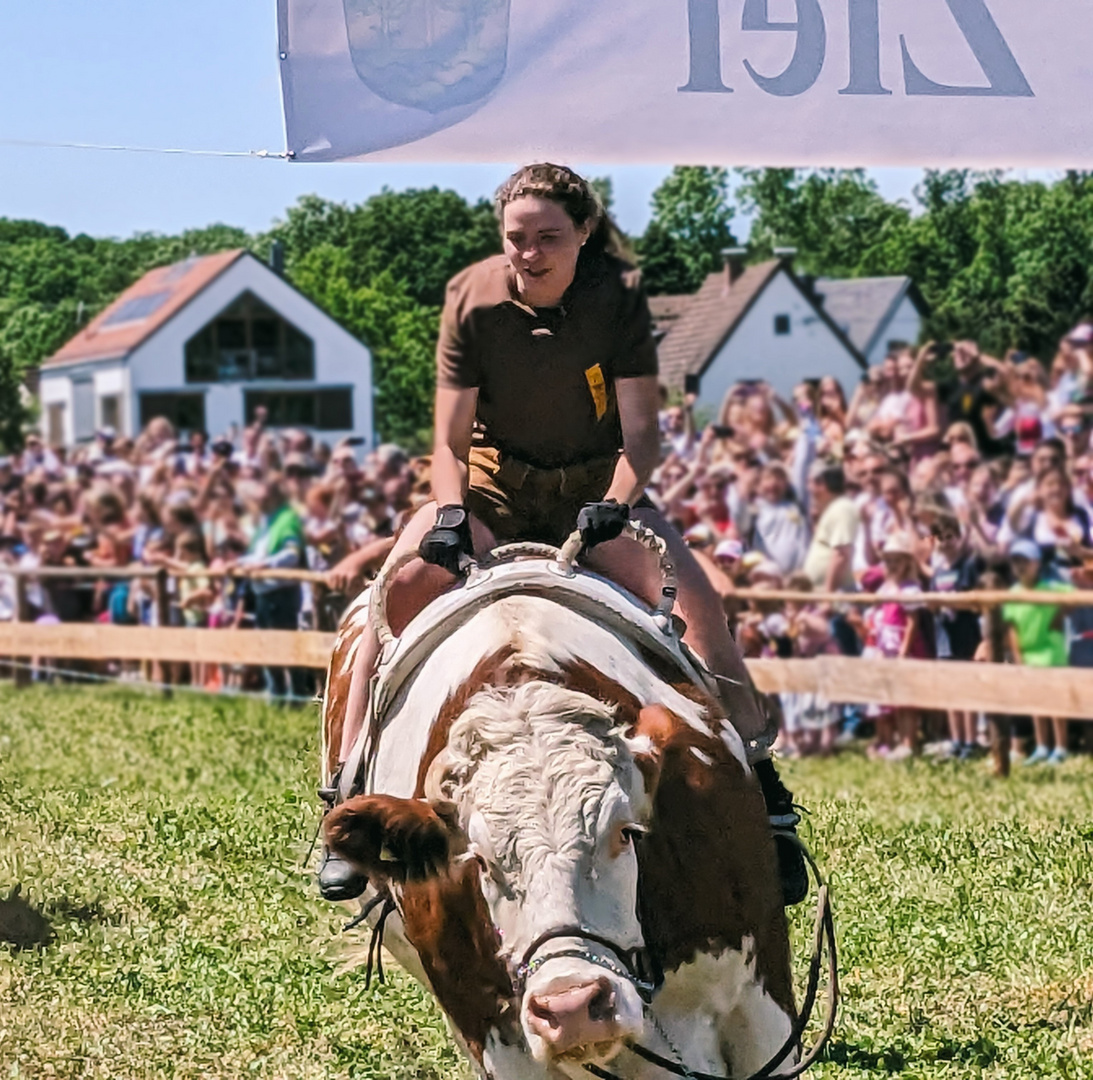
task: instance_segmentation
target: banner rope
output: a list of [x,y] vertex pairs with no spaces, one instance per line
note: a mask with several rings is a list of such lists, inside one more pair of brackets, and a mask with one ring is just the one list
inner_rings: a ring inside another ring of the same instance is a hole
[[296,157],[294,150],[280,152],[265,150],[223,150],[135,146],[73,142],[54,142],[50,141],[0,138],[0,146],[31,148],[74,149],[119,152],[163,154],[210,157],[226,157],[292,160]]

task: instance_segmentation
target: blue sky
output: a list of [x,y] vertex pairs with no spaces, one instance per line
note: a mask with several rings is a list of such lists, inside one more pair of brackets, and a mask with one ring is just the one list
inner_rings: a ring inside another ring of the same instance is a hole
[[[38,219],[94,235],[125,236],[137,231],[173,232],[219,221],[262,230],[301,194],[313,192],[332,199],[359,201],[383,187],[446,185],[471,198],[490,194],[515,164],[408,166],[360,164],[292,164],[275,160],[224,159],[5,146],[4,139],[242,150],[284,148],[276,52],[274,0],[96,0],[20,0],[0,7],[0,216]],[[650,194],[667,170],[659,167],[622,167],[574,161],[589,174],[614,177],[617,215],[624,229],[640,233],[647,220]],[[878,170],[875,174],[886,197],[908,197],[919,175],[915,170]]]

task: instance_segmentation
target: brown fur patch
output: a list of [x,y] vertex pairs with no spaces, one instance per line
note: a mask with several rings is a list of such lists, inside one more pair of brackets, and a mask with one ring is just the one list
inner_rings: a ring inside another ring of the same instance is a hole
[[638,849],[640,904],[647,944],[657,953],[666,971],[673,971],[699,953],[741,948],[744,936],[754,936],[757,974],[774,1000],[791,1015],[795,1015],[788,935],[771,833],[759,788],[719,738],[703,735],[662,705],[644,708],[634,733],[648,736],[658,748],[659,755],[652,827]]
[[518,1037],[518,1011],[506,966],[499,957],[501,945],[480,888],[477,863],[471,862],[452,866],[447,874],[407,885],[402,894],[402,915],[407,938],[417,951],[438,1000],[464,1038],[472,1054],[480,1061],[490,1029],[497,1029],[505,1039]]
[[426,778],[430,767],[435,759],[445,748],[449,738],[451,726],[466,709],[472,697],[486,687],[507,685],[505,673],[516,647],[508,645],[479,661],[467,678],[448,698],[441,707],[431,729],[428,742],[420,763],[416,782],[415,795],[419,798],[424,796]]
[[352,635],[340,633],[337,638],[329,667],[329,677],[324,691],[323,708],[323,718],[327,750],[326,775],[333,776],[339,764],[342,735],[346,720],[345,711],[348,699],[352,675],[352,665],[346,670],[346,661],[350,648],[359,635],[358,631]]

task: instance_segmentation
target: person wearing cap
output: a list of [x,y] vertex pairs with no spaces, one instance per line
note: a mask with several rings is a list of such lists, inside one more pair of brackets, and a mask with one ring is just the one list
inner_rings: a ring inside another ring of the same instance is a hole
[[[1002,605],[1001,616],[1007,628],[1008,649],[1014,663],[1036,668],[1066,667],[1068,659],[1063,610],[1050,604],[1033,604],[1016,600]],[[1012,591],[1071,592],[1073,587],[1046,576],[1043,555],[1039,545],[1029,538],[1018,538],[1009,546],[1009,557],[1016,579]],[[1066,718],[1037,716],[1033,720],[1036,745],[1033,751],[1025,760],[1025,765],[1058,764],[1067,758],[1068,722]]]
[[1059,423],[1068,409],[1075,407],[1081,409],[1089,405],[1093,394],[1093,323],[1082,322],[1066,334],[1060,342],[1055,363],[1061,365],[1061,370],[1048,394],[1049,415],[1054,422]]
[[[893,659],[912,658],[923,659],[931,655],[930,643],[924,630],[924,610],[906,602],[909,598],[921,594],[915,555],[915,537],[908,532],[895,532],[886,539],[881,554],[885,577],[875,593],[880,603],[866,611],[867,647],[863,655]],[[914,755],[917,743],[919,715],[915,709],[899,706],[872,706],[868,711],[877,721],[876,755],[891,760],[899,760]]]
[[[438,341],[432,485],[436,502],[420,509],[395,544],[392,560],[416,549],[422,558],[400,576],[388,598],[396,630],[426,602],[449,587],[467,559],[507,540],[535,540],[559,546],[575,528],[581,534],[586,564],[648,601],[660,592],[658,561],[623,534],[629,520],[637,519],[663,537],[678,575],[678,609],[688,628],[685,638],[721,681],[726,712],[742,736],[770,811],[787,902],[798,902],[807,892],[807,874],[793,830],[799,820],[769,758],[769,724],[728,627],[721,601],[684,542],[643,495],[659,459],[657,354],[648,305],[637,273],[618,256],[617,235],[591,185],[567,167],[543,163],[519,169],[498,191],[497,206],[504,252],[470,267],[449,282]],[[362,636],[346,705],[339,760],[345,762],[359,734],[379,649],[374,632]],[[365,884],[346,863],[324,854],[319,884],[328,899],[359,895]]]

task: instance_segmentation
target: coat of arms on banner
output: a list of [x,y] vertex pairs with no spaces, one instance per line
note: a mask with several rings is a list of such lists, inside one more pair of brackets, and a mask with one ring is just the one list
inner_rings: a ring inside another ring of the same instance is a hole
[[350,51],[356,72],[367,87],[386,101],[435,113],[481,101],[500,83],[506,69],[510,0],[343,0]]

